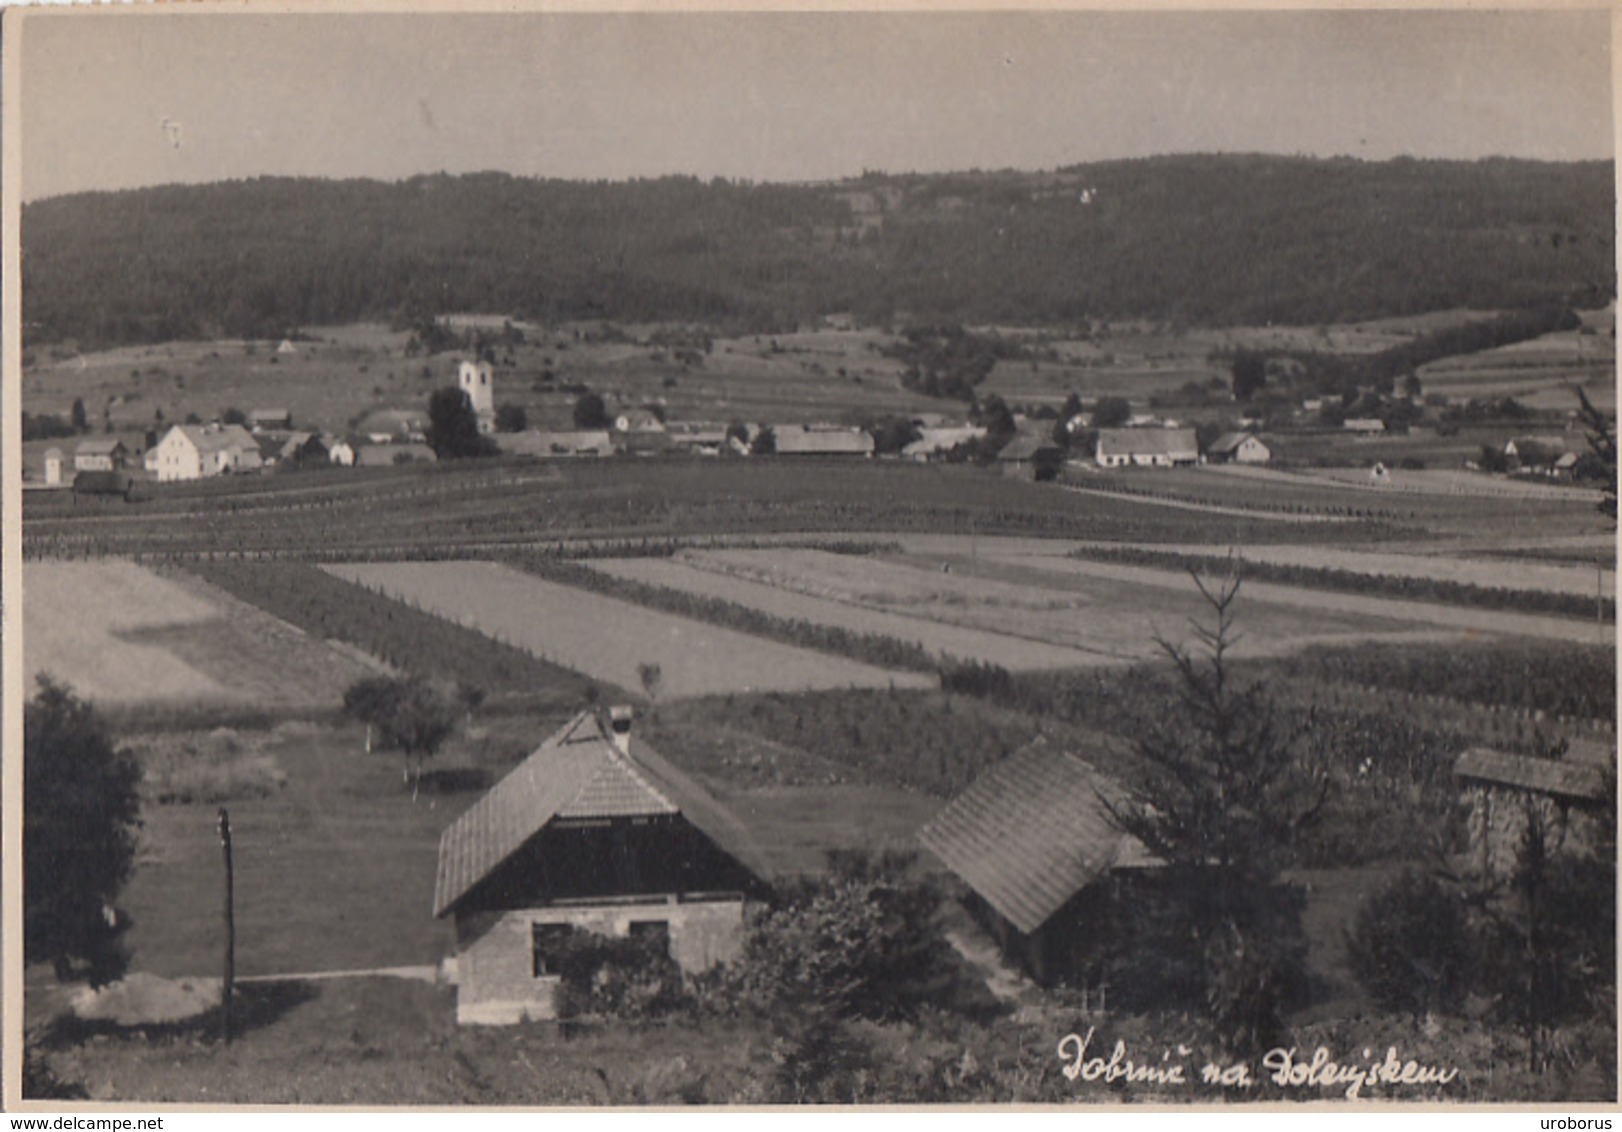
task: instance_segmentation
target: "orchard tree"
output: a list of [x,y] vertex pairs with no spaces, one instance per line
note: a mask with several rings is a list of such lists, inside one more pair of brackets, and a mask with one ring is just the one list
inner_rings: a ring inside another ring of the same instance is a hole
[[1170,932],[1166,946],[1182,953],[1172,958],[1192,970],[1221,1040],[1237,1055],[1251,1054],[1278,1036],[1289,994],[1300,982],[1304,952],[1298,899],[1279,879],[1294,833],[1313,818],[1325,802],[1328,778],[1314,770],[1297,737],[1283,731],[1268,690],[1258,682],[1240,683],[1231,669],[1240,578],[1237,572],[1213,584],[1195,574],[1194,580],[1213,616],[1214,624],[1194,624],[1194,649],[1158,637],[1155,641],[1171,666],[1171,709],[1128,720],[1142,771],[1120,799],[1100,798],[1120,829],[1136,838],[1166,866]]
[[344,695],[344,712],[373,729],[384,744],[399,749],[403,756],[403,780],[412,784],[413,800],[418,796],[423,761],[434,756],[454,730],[461,709],[458,704],[418,677],[405,678],[369,677],[353,683]]
[[93,707],[47,676],[41,674],[37,693],[24,709],[23,848],[24,955],[27,963],[50,963],[59,979],[82,978],[97,986],[121,977],[128,960],[120,937],[129,924],[114,904],[133,869],[139,823],[139,768],[127,751],[116,749],[106,725]]
[[573,420],[576,428],[582,430],[596,430],[608,428],[611,423],[603,398],[598,394],[588,391],[577,398],[573,410]]
[[84,433],[89,431],[86,408],[82,398],[75,398],[71,408],[71,422],[73,430],[77,433]]
[[1131,403],[1124,398],[1112,396],[1101,398],[1095,406],[1093,416],[1093,427],[1097,429],[1122,427],[1130,421],[1132,414]]
[[497,408],[494,422],[497,431],[504,433],[522,433],[528,428],[527,413],[521,405],[506,403]]
[[491,441],[480,434],[478,417],[466,392],[455,386],[447,386],[437,390],[431,395],[428,408],[429,417],[428,442],[439,459],[450,459],[493,455],[495,450]]

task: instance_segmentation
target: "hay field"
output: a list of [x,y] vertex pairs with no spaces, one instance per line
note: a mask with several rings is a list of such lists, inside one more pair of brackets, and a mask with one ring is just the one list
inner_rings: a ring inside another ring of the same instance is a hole
[[529,651],[542,658],[631,690],[642,686],[639,666],[656,663],[662,672],[661,699],[743,692],[797,691],[854,687],[930,687],[934,679],[914,673],[894,672],[709,625],[550,582],[492,562],[464,561],[345,564],[324,567],[337,576],[367,586]]
[[317,640],[187,574],[161,574],[123,559],[27,563],[24,568],[24,655],[27,674],[49,673],[88,699],[103,703],[234,703],[275,706],[335,703],[348,682],[379,670],[375,663]]

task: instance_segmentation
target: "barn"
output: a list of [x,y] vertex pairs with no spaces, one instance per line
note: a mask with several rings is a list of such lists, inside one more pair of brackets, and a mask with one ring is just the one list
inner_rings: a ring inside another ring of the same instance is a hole
[[1095,458],[1098,466],[1108,468],[1132,466],[1184,466],[1196,464],[1200,458],[1195,430],[1178,428],[1119,428],[1099,430]]
[[1015,437],[997,453],[996,460],[998,467],[1004,475],[1041,481],[1054,479],[1064,462],[1064,449],[1049,438],[1033,434],[1022,434]]
[[1254,434],[1242,432],[1224,434],[1207,449],[1207,458],[1215,463],[1265,464],[1269,462],[1271,454],[1267,446]]
[[128,450],[119,438],[87,438],[76,446],[74,457],[74,467],[76,471],[124,471],[130,458]]
[[767,893],[763,861],[745,829],[709,795],[632,734],[630,708],[614,708],[611,713],[582,712],[563,726],[443,832],[440,844],[433,915],[455,918],[459,1023],[500,1024],[555,1017],[558,976],[548,957],[560,940],[576,932],[661,939],[683,972],[700,973],[738,953],[746,903]]
[[1121,797],[1120,789],[1084,760],[1040,738],[988,769],[919,832],[920,842],[970,889],[969,909],[992,934],[1006,955],[1042,983],[1086,984],[1090,979],[1088,948],[1115,900],[1128,899],[1137,881],[1160,865],[1139,841],[1115,827],[1103,799]]

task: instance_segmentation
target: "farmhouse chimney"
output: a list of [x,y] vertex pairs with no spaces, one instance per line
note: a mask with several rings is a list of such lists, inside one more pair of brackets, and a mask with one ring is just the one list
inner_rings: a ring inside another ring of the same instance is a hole
[[611,741],[621,753],[629,755],[629,743],[634,710],[628,705],[615,705],[609,711],[610,721]]

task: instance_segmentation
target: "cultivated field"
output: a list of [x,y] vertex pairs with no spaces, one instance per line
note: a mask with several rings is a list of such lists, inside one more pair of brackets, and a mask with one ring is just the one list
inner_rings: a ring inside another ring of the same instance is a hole
[[379,666],[353,653],[326,644],[181,572],[160,574],[122,559],[28,564],[24,572],[25,665],[29,674],[49,673],[85,697],[103,704],[224,702],[273,706],[333,704],[348,682],[378,670]]
[[784,691],[852,687],[927,687],[931,679],[915,674],[893,672],[719,628],[563,586],[485,561],[426,563],[343,564],[327,568],[337,576],[368,586],[585,674],[632,689],[642,686],[640,665],[656,664],[663,673],[659,696],[673,698],[747,691]]
[[[998,541],[937,536],[925,539],[917,554],[857,557],[799,548],[686,552],[677,559],[597,564],[613,572],[815,621],[866,625],[873,632],[909,631],[930,651],[1024,670],[1140,660],[1156,654],[1156,634],[1180,635],[1188,620],[1202,615],[1202,602],[1188,578],[1164,572],[1147,577],[1099,574],[1083,577],[1060,566],[1046,570],[1048,558],[1017,560],[1044,566],[1042,571],[997,564]],[[1402,611],[1304,614],[1300,610],[1260,604],[1247,610],[1245,650],[1258,654],[1285,651],[1308,644],[1386,636],[1405,637],[1432,627]],[[951,636],[953,644],[980,644],[980,651],[953,653],[945,643],[951,631],[968,629],[975,637]],[[1061,555],[1070,544],[1048,542],[1044,554]]]

